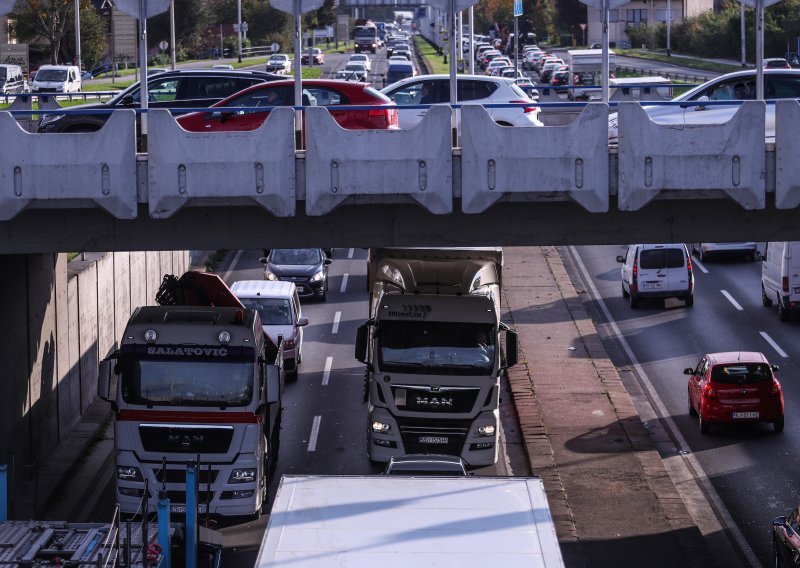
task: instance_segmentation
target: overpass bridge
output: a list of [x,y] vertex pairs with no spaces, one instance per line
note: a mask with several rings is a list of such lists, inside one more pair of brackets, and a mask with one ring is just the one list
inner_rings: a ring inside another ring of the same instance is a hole
[[148,153],[136,152],[136,116],[133,110],[117,111],[97,133],[31,134],[23,130],[9,112],[0,113],[0,255],[66,251],[114,251],[282,246],[459,245],[499,245],[800,239],[797,208],[800,203],[800,139],[800,102],[777,101],[775,140],[765,143],[765,102],[745,101],[728,124],[669,126],[652,123],[638,103],[619,103],[619,146],[608,146],[608,104],[588,103],[573,122],[562,126],[514,129],[496,125],[481,106],[462,105],[457,146],[452,144],[450,107],[433,106],[416,129],[396,131],[341,130],[324,107],[305,108],[305,149],[296,149],[292,109],[275,109],[258,131],[222,133],[188,133],[179,128],[168,110],[150,110]]

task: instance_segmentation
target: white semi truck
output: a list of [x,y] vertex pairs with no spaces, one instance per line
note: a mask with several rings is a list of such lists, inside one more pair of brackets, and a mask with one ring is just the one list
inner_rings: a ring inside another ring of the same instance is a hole
[[265,336],[257,311],[245,309],[218,276],[190,271],[160,290],[158,298],[172,305],[138,307],[131,315],[118,350],[100,364],[99,396],[111,403],[116,416],[115,427],[117,500],[123,513],[137,513],[146,491],[150,510],[155,510],[159,492],[165,483],[172,512],[185,513],[185,472],[187,462],[198,461],[199,509],[218,516],[259,515],[266,502],[267,482],[277,460],[281,417],[281,395],[284,381],[281,350]]
[[542,481],[532,477],[410,477],[374,476],[282,476],[255,567],[376,568],[438,567],[443,568],[563,568],[564,564]]
[[[388,462],[392,456],[414,453],[436,453],[460,456],[471,467],[491,465],[498,459],[499,388],[502,371],[517,363],[517,336],[501,320],[502,249],[496,248],[427,249],[423,248],[370,248],[368,279],[370,294],[370,319],[357,331],[355,357],[367,365],[366,399],[368,403],[368,456],[372,462]],[[504,354],[500,347],[503,334],[506,340]]]

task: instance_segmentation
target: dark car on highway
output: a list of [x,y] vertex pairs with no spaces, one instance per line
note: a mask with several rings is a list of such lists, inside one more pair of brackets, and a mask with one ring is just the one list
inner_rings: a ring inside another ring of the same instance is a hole
[[322,301],[326,301],[328,286],[328,265],[332,262],[321,248],[304,248],[294,249],[277,248],[271,249],[267,257],[260,259],[265,266],[264,276],[266,280],[295,282],[298,294],[302,298],[317,298]]
[[[286,78],[280,75],[256,71],[202,70],[191,70],[186,69],[163,72],[148,79],[148,96],[150,108],[206,108],[244,89],[257,84]],[[130,108],[135,109],[140,103],[138,82],[105,102],[71,107],[70,111],[81,109],[93,111],[107,109],[109,113],[79,114],[61,114],[54,112],[43,115],[38,128],[39,133],[58,133],[91,132],[99,130],[109,118],[113,110]]]
[[789,515],[776,517],[772,522],[772,538],[773,560],[770,566],[790,568],[800,566],[800,507],[796,507]]

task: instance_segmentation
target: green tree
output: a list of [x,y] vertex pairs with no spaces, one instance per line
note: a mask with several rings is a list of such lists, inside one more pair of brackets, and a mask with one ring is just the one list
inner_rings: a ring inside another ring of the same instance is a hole
[[[85,69],[91,69],[103,60],[108,51],[109,43],[107,19],[97,12],[91,0],[80,0],[81,50],[82,63]],[[62,47],[62,51],[70,54],[69,58],[73,58],[76,52],[75,46],[74,19],[70,18],[68,23],[65,37]]]
[[74,4],[73,0],[20,0],[17,4],[15,10],[9,15],[9,19],[15,22],[11,31],[20,42],[29,42],[41,37],[47,40],[50,46],[50,60],[52,64],[58,63],[61,46],[66,34],[68,23],[72,22],[72,16]]

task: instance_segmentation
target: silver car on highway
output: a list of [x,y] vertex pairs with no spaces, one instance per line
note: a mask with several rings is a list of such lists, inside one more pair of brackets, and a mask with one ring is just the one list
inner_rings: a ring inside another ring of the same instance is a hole
[[[756,71],[752,69],[722,75],[692,89],[672,100],[700,103],[707,101],[730,101],[731,105],[725,104],[704,105],[700,104],[674,105],[647,105],[643,107],[652,121],[658,124],[682,124],[686,125],[699,124],[721,124],[731,119],[743,101],[756,99]],[[767,102],[766,111],[766,142],[774,141],[775,133],[775,105],[768,102],[780,99],[800,99],[800,70],[764,69],[764,97]],[[618,116],[615,111],[609,115],[609,143],[614,144],[618,143]]]

